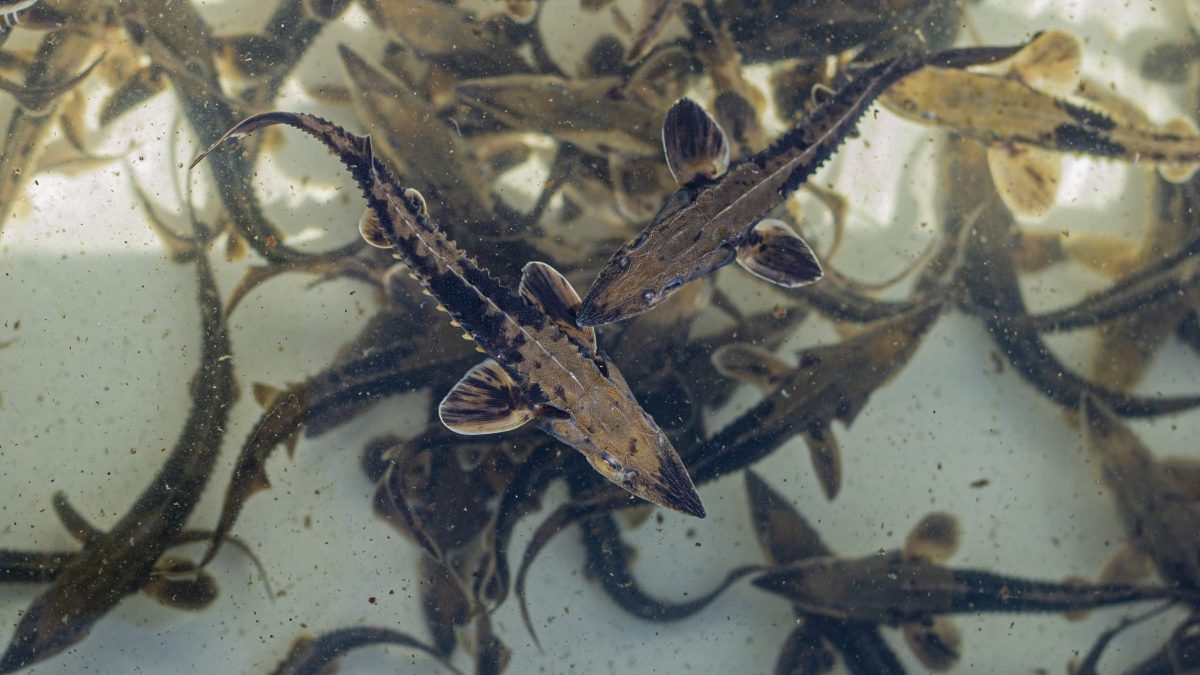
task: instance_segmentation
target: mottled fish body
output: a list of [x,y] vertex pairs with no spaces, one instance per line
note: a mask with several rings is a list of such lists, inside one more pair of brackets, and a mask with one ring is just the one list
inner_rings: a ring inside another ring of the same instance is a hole
[[227,138],[278,124],[296,127],[325,144],[351,172],[369,206],[359,229],[369,244],[394,250],[403,264],[395,266],[384,283],[391,285],[405,268],[465,332],[489,358],[468,372],[442,401],[438,412],[445,426],[461,434],[485,434],[511,430],[529,422],[583,453],[599,473],[636,496],[687,514],[704,517],[704,509],[684,465],[667,438],[638,403],[615,365],[597,350],[595,330],[575,325],[579,298],[566,279],[546,263],[533,262],[526,265],[518,293],[513,293],[463,251],[430,219],[424,199],[416,190],[403,188],[372,150],[370,137],[356,136],[325,120],[305,114],[270,112],[251,117],[236,125],[195,161],[199,161]]

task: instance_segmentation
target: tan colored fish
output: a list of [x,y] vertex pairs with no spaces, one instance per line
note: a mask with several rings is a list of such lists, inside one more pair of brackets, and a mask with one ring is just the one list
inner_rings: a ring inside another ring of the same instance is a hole
[[1141,576],[1128,571],[1149,569],[1143,562],[1148,560],[1167,584],[1194,590],[1200,587],[1200,531],[1196,508],[1196,496],[1186,473],[1178,470],[1178,466],[1158,461],[1152,453],[1109,407],[1092,397],[1084,397],[1080,407],[1081,419],[1080,424],[1088,454],[1096,463],[1102,481],[1110,490],[1119,516],[1131,539],[1131,547],[1121,551],[1101,576],[1103,580],[1132,580]]
[[766,573],[752,582],[761,589],[786,597],[801,612],[840,621],[899,625],[910,648],[929,670],[940,671],[952,667],[961,657],[962,637],[948,614],[1075,612],[1128,603],[1161,600],[1195,601],[1195,594],[1188,589],[1128,584],[1090,584],[1074,581],[1056,582],[1014,577],[983,570],[949,567],[945,565],[958,549],[960,536],[957,518],[941,511],[926,515],[907,536],[902,551],[878,552],[864,558],[808,557]]
[[[661,113],[634,98],[621,96],[622,78],[613,76],[582,80],[570,80],[551,75],[529,75],[520,74],[468,80],[457,85],[455,91],[464,103],[489,115],[513,129],[535,131],[578,146],[593,154],[604,156],[613,153],[633,157],[654,155],[658,150],[656,129]],[[621,125],[614,125],[613,120],[622,120]]]
[[[325,120],[304,114],[273,112],[252,116],[235,126],[193,162],[193,167],[226,139],[278,124],[293,126],[321,141],[346,165],[361,188],[370,208],[359,227],[366,241],[376,246],[392,249],[452,319],[490,357],[466,374],[438,406],[441,420],[450,430],[466,434],[499,433],[530,423],[580,451],[601,475],[636,496],[686,514],[703,517],[705,513],[688,473],[667,437],[640,407],[616,366],[597,350],[595,330],[575,326],[579,298],[564,277],[543,262],[526,264],[518,295],[510,291],[451,241],[429,216],[421,193],[401,187],[388,168],[375,157],[369,137],[358,137]],[[389,275],[394,279],[403,266],[396,266]]]
[[[809,449],[814,471],[827,498],[834,499],[839,492],[842,480],[841,449],[831,427],[834,418],[851,425],[872,394],[906,364],[940,315],[941,307],[932,305],[872,325],[840,343],[805,350],[798,355],[798,365],[794,366],[758,346],[742,343],[724,345],[713,352],[712,361],[719,373],[758,386],[777,402],[773,412],[759,425],[759,429],[773,428],[781,431],[779,443],[794,435],[801,435]],[[844,377],[847,372],[856,372],[856,377]],[[806,420],[808,424],[798,425],[797,420]]]
[[1079,73],[1080,49],[1075,38],[1061,31],[1047,31],[1010,60],[986,73],[928,67],[893,85],[879,100],[886,108],[912,121],[940,126],[989,144],[988,160],[994,180],[1007,205],[1018,214],[1041,215],[1053,206],[1061,173],[1061,154],[1066,153],[1091,155],[1118,160],[1153,164],[1166,179],[1177,183],[1187,181],[1200,162],[1200,135],[1193,124],[1177,118],[1158,128],[1138,114],[1127,114],[1132,104],[1107,94],[1100,98],[1089,93],[1097,87],[1081,87]]

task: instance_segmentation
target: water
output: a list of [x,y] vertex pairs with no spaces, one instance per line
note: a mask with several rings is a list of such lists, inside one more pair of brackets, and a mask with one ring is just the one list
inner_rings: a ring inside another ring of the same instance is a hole
[[[78,549],[50,507],[58,491],[99,528],[114,526],[173,450],[191,405],[189,383],[202,356],[194,264],[171,262],[132,186],[139,184],[168,228],[189,232],[180,184],[192,186],[199,219],[216,224],[221,201],[208,168],[184,172],[200,146],[171,87],[102,129],[97,122],[105,97],[150,57],[172,67],[164,53],[129,42],[130,16],[102,36],[73,73],[108,48],[106,59],[60,110],[85,121],[88,153],[106,160],[81,160],[58,126],[46,138],[40,167],[4,209],[0,402],[0,548],[37,551]],[[851,426],[831,425],[842,451],[842,485],[834,501],[823,496],[801,437],[791,438],[753,468],[816,528],[833,553],[855,559],[901,547],[909,530],[928,512],[947,511],[961,520],[961,545],[948,564],[1049,581],[1096,575],[1127,537],[1109,494],[1075,427],[1006,361],[978,318],[952,308],[942,315],[898,374],[875,392]],[[371,511],[375,487],[359,466],[364,445],[386,434],[409,440],[438,425],[430,411],[465,368],[427,368],[416,391],[385,398],[351,420],[300,440],[292,457],[277,451],[266,465],[272,488],[250,498],[232,531],[263,559],[272,594],[244,556],[227,546],[207,569],[221,590],[209,608],[187,613],[132,594],[96,623],[89,636],[30,672],[270,672],[295,638],[351,626],[383,626],[429,640],[420,604],[419,548]],[[528,574],[528,596],[540,650],[525,629],[513,594],[490,616],[495,632],[512,653],[507,672],[769,672],[797,620],[787,602],[740,581],[704,610],[681,622],[649,623],[623,612],[590,576],[576,528],[550,542]],[[946,131],[907,122],[877,106],[812,183],[834,189],[849,203],[845,239],[825,268],[869,284],[891,279],[941,241],[945,199],[964,185],[940,178]],[[282,388],[323,371],[383,305],[379,293],[359,278],[327,280],[300,271],[275,277],[247,294],[228,322],[239,399],[228,411],[220,457],[188,524],[201,529],[215,525],[238,451],[264,412],[251,393],[254,382]],[[966,19],[982,45],[1014,45],[1038,31],[1060,27],[1082,40],[1084,76],[1141,106],[1155,124],[1192,111],[1195,67],[1178,86],[1149,80],[1138,69],[1147,50],[1193,38],[1184,3],[983,2],[967,6]],[[647,594],[679,603],[709,591],[736,565],[765,563],[754,537],[741,471],[699,487],[708,515],[703,521],[660,509],[621,536],[637,553],[633,574]],[[314,254],[352,242],[362,205],[350,181],[315,143],[288,129],[248,181],[286,245]],[[955,672],[1056,672],[1091,646],[1098,634],[1148,606],[1097,610],[1080,622],[1054,614],[955,615],[963,646]],[[1133,248],[1155,206],[1154,174],[1128,163],[1068,156],[1053,210],[1018,222],[1029,231],[1065,233],[1066,242],[1113,234]],[[385,56],[383,33],[357,3],[322,31],[272,104],[244,109],[308,110],[362,132],[361,108],[311,97],[317,86],[351,88],[336,47],[345,42],[376,68]],[[699,443],[684,422],[695,412],[709,435],[752,409],[762,394],[740,385],[727,404],[694,412],[680,399],[679,383],[703,390],[727,385],[716,379],[655,380],[661,357],[625,345],[615,325],[600,330],[600,340],[684,456]],[[638,231],[603,193],[586,217],[557,226],[562,202],[554,200],[542,234],[528,240],[538,256],[556,263],[582,293],[615,245]],[[573,74],[593,37],[618,31],[612,13],[586,14],[567,2],[547,4],[539,21],[551,59]],[[1076,261],[1019,277],[1024,298],[1033,313],[1068,304],[1111,283],[1104,275]],[[545,133],[515,139],[532,150],[520,167],[485,177],[501,202],[526,211],[544,184],[555,144]],[[1192,349],[1170,337],[1158,349],[1136,391],[1142,395],[1194,394],[1198,371]],[[1176,609],[1119,635],[1101,663],[1101,672],[1120,672],[1154,653],[1185,615]],[[427,301],[416,297],[394,330],[427,336],[413,362],[455,361],[461,342]],[[1188,412],[1129,424],[1157,457],[1193,457],[1198,417]],[[717,286],[741,312],[798,305],[801,292],[780,290],[730,267],[716,274]],[[342,672],[445,672],[432,658],[398,647],[360,649],[342,659]],[[782,333],[775,352],[793,364],[795,351],[849,339],[854,324],[836,324],[813,313]],[[409,173],[445,177],[454,158],[435,152],[433,134],[392,132]],[[514,240],[469,230],[463,242],[512,287],[525,260],[503,256]],[[266,24],[271,9],[203,2],[196,9],[223,36]],[[535,529],[569,494],[559,480],[545,490],[541,510],[519,519],[507,551],[513,575]],[[1088,374],[1097,342],[1091,331],[1049,335],[1054,354],[1077,373]],[[227,259],[222,235],[209,255],[223,300],[262,258],[253,252]],[[805,233],[822,257],[835,239],[829,213],[808,193],[799,194]],[[0,590],[0,605],[13,628],[44,585],[11,584]],[[692,343],[731,331],[729,312],[709,307],[690,326]],[[460,112],[439,128],[474,153],[480,153],[478,119]],[[4,45],[15,53],[37,46],[43,37],[33,16]],[[894,627],[881,632],[909,672],[924,671]],[[288,49],[277,44],[251,50],[268,66],[287,62]],[[472,669],[470,624],[451,659],[459,668]],[[203,100],[212,93],[176,71],[170,85]],[[469,208],[425,192],[434,218]],[[711,109],[711,81],[693,74],[688,90]],[[770,66],[755,62],[743,71],[752,86],[766,87]],[[877,295],[894,301],[909,296],[915,282],[909,277]],[[508,451],[545,443],[536,432],[514,432]],[[580,203],[587,199],[587,173],[567,179]],[[680,337],[678,324],[666,324],[649,344]],[[665,29],[664,43],[687,35],[678,18]],[[204,549],[193,544],[171,551],[196,561]],[[219,114],[207,107],[194,119],[220,127]],[[764,137],[775,138],[785,125],[768,116]],[[617,3],[636,26],[640,3]],[[480,12],[499,12],[499,3],[475,3]],[[549,446],[536,460],[558,461]],[[664,197],[651,189],[650,213]],[[164,43],[187,51],[178,34]],[[69,14],[73,3],[46,4]],[[410,53],[395,60],[420,66]]]

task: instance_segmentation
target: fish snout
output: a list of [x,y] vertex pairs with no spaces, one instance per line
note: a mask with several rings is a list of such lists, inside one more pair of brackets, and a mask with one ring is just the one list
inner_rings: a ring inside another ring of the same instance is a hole
[[660,469],[657,475],[643,484],[641,497],[684,514],[700,518],[706,517],[706,513],[697,490],[682,461],[672,448],[669,453],[660,452]]
[[613,321],[610,317],[612,313],[609,308],[604,305],[591,301],[591,296],[587,299],[585,299],[577,313],[576,320],[576,324],[581,327],[591,327],[600,325]]
[[585,297],[577,313],[577,325],[584,327],[592,327],[623,320],[642,313],[653,307],[653,292],[647,292],[640,295],[617,294],[613,285],[605,282],[604,277],[599,277]]

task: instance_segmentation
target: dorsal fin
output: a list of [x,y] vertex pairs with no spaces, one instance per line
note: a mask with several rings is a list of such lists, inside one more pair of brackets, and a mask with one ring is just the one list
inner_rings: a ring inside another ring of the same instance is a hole
[[686,87],[692,66],[692,57],[683,47],[673,46],[657,50],[650,56],[639,64],[629,76],[622,90],[627,94],[645,103],[653,109],[660,109],[669,105],[680,97]]
[[512,378],[493,359],[487,359],[469,371],[451,390],[439,405],[439,417],[445,426],[456,433],[467,435],[476,435],[505,432],[517,428],[534,418],[535,413]]
[[366,135],[358,136],[351,134],[350,135],[356,148],[354,148],[358,153],[358,158],[369,167],[372,179],[377,182],[381,182],[382,178],[379,175],[374,156],[373,143],[370,135]]
[[748,271],[761,278],[786,288],[795,288],[815,282],[823,276],[823,271],[819,262],[808,244],[781,220],[770,218],[761,221],[744,237],[737,250],[737,261]]
[[679,185],[687,185],[699,179],[712,180],[723,174],[729,165],[730,151],[725,132],[714,118],[695,102],[688,98],[682,98],[671,107],[664,120],[662,131],[662,140],[667,164]]
[[590,350],[593,354],[597,352],[596,334],[594,328],[579,327],[576,323],[577,312],[582,303],[581,298],[568,281],[554,268],[543,262],[533,261],[524,266],[519,288],[520,294],[535,307],[541,311],[573,340]]

